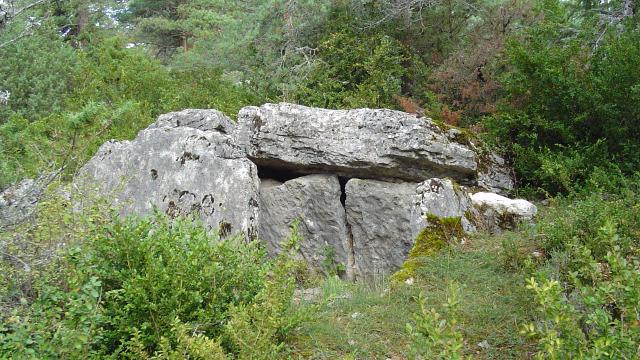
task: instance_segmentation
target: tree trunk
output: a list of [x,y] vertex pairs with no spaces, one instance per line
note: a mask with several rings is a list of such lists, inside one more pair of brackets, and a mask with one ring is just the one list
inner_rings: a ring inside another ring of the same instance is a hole
[[88,11],[86,7],[82,6],[77,11],[77,33],[80,34],[84,31],[89,23],[89,15]]
[[182,36],[181,34],[181,46],[185,52],[189,50],[188,36],[187,34],[183,34]]

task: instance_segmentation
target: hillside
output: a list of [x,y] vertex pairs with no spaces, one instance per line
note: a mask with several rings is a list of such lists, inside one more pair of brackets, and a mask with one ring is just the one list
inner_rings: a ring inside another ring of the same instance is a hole
[[195,0],[0,0],[0,359],[128,358],[133,359],[492,359],[550,358],[629,359],[640,358],[640,14],[640,5],[634,0],[600,2],[543,0],[453,1],[402,0],[240,1]]

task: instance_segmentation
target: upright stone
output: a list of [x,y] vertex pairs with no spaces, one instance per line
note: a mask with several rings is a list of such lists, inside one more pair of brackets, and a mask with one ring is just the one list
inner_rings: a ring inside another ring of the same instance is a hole
[[471,231],[475,229],[466,217],[466,212],[471,204],[468,195],[450,180],[437,179],[433,178],[420,183],[392,183],[373,180],[351,179],[346,186],[346,203],[347,221],[350,227],[353,240],[354,262],[354,272],[357,279],[365,279],[388,274],[398,269],[404,262],[418,235],[428,224],[427,214],[439,217],[460,217],[465,230]]
[[261,240],[265,241],[268,250],[271,255],[281,252],[282,241],[290,235],[290,226],[296,218],[300,221],[299,230],[303,240],[300,246],[300,254],[308,263],[318,269],[322,269],[324,260],[330,260],[338,264],[346,266],[349,260],[349,246],[347,236],[345,212],[341,202],[341,187],[336,175],[309,175],[290,180],[283,183],[268,179],[262,179],[260,187],[260,223],[258,235]]

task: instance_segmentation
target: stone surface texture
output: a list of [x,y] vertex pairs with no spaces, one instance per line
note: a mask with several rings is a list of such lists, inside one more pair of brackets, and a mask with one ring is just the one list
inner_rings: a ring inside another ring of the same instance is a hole
[[[120,205],[122,215],[133,214],[146,215],[151,213],[155,207],[172,217],[183,215],[197,215],[209,228],[218,228],[222,236],[240,231],[250,238],[254,237],[258,226],[259,197],[258,192],[259,181],[256,166],[245,157],[229,136],[216,130],[204,131],[188,126],[171,127],[163,125],[161,116],[160,123],[140,132],[134,141],[107,142],[100,148],[95,156],[81,169],[78,180],[89,179],[85,184],[95,184],[99,192],[113,198]],[[196,117],[206,117],[209,112],[205,111]]]
[[156,122],[148,128],[161,128],[166,127],[170,128],[183,127],[192,128],[204,131],[215,131],[224,134],[228,134],[232,132],[235,126],[234,122],[220,111],[212,109],[186,109],[181,111],[160,115]]
[[473,231],[474,227],[465,216],[471,202],[467,194],[450,180],[442,179],[429,179],[421,183],[392,183],[375,180],[351,179],[346,186],[346,204],[347,222],[352,235],[354,260],[353,271],[357,279],[363,279],[386,275],[396,270],[401,266],[415,242],[417,235],[428,225],[426,217],[430,214],[440,217],[460,217],[467,231]]
[[505,194],[514,189],[515,184],[512,170],[506,163],[504,159],[496,154],[489,154],[481,159],[481,164],[478,170],[477,179],[477,184],[480,188],[494,193]]
[[459,142],[462,132],[456,129],[445,130],[429,119],[398,111],[382,109],[329,110],[284,103],[242,108],[238,116],[238,126],[235,137],[251,159],[259,165],[277,167],[307,173],[332,173],[347,177],[389,179],[418,182],[435,177],[450,177],[461,183],[478,186],[493,191],[508,192],[514,186],[508,172],[502,171],[505,162],[497,155],[490,154],[480,159],[475,146],[467,140]]
[[465,146],[449,140],[448,136],[430,120],[403,112],[381,109],[331,110],[281,103],[245,108],[240,111],[237,137],[240,144],[246,148],[248,156],[259,165],[274,166],[306,172],[328,172],[351,177],[399,179],[411,181],[418,181],[437,176],[451,176],[458,179],[473,179],[477,166],[476,154]]
[[512,199],[493,193],[481,192],[470,195],[476,216],[476,222],[481,229],[491,232],[499,232],[503,229],[513,229],[518,223],[532,221],[537,212],[537,207],[529,201],[521,199]]
[[347,242],[347,228],[344,208],[340,201],[341,197],[341,188],[337,175],[308,175],[281,183],[270,179],[262,179],[260,187],[260,221],[258,233],[260,239],[266,242],[268,252],[272,255],[277,254],[281,249],[282,241],[288,238],[290,233],[290,227],[294,220],[299,219],[299,233],[304,238],[300,246],[300,253],[304,260],[320,270],[330,247],[333,254],[333,261],[346,265],[349,260],[349,246]]
[[34,179],[26,179],[0,192],[0,230],[11,226],[18,225],[26,220],[33,215],[37,204],[43,195],[49,183],[55,179],[60,171],[42,175]]

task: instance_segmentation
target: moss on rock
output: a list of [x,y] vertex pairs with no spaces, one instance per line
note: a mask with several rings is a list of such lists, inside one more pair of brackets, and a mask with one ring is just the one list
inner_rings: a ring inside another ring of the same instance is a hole
[[409,252],[408,257],[400,269],[392,276],[392,280],[401,282],[413,277],[416,275],[416,271],[424,264],[424,258],[433,255],[437,253],[448,245],[456,241],[464,236],[464,231],[462,227],[461,218],[457,217],[439,217],[429,213],[426,217],[428,224],[418,235],[412,248]]

